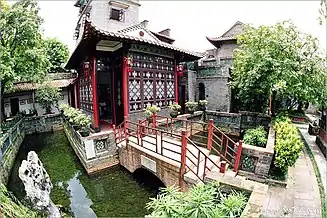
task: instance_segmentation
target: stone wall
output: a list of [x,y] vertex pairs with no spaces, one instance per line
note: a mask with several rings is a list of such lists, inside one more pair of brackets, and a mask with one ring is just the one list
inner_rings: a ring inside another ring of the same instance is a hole
[[188,101],[195,101],[196,97],[197,89],[196,76],[196,72],[191,70],[189,70],[187,71],[188,77],[188,84],[187,88],[188,96]]
[[268,137],[267,144],[265,148],[249,145],[243,143],[243,145],[240,166],[240,174],[244,175],[253,179],[258,178],[267,178],[274,154],[275,136],[275,131],[272,127],[271,129],[270,127]]
[[81,162],[88,174],[90,174],[109,167],[119,164],[117,149],[114,135],[113,131],[101,132],[87,137],[83,137],[73,128],[71,124],[64,119],[64,130],[69,141],[76,154],[79,158]]
[[7,184],[15,159],[21,144],[25,136],[24,125],[23,119],[18,122],[11,129],[0,138],[0,171],[0,182],[4,184]]
[[[197,81],[197,86],[198,87],[200,83],[203,83],[205,87],[205,98],[208,102],[207,108],[210,110],[214,110],[228,112],[230,105],[230,89],[228,85],[228,83],[229,77],[225,76],[212,76],[210,77],[198,77],[196,81]],[[197,101],[199,98],[199,89],[197,88],[196,91]]]
[[[119,149],[119,156],[120,164],[124,167],[130,172],[132,173],[139,168],[146,168],[160,179],[164,183],[166,187],[174,185],[179,186],[180,170],[180,164],[175,161],[172,161],[167,158],[163,157],[162,156],[149,151],[145,152],[139,148],[135,148],[131,145],[127,144],[128,145]],[[144,163],[144,160],[148,160],[148,163]]]
[[223,43],[219,49],[218,50],[217,54],[218,58],[223,57],[233,57],[234,51],[238,46],[236,42],[236,39],[235,42],[228,41],[227,43]]
[[[130,1],[128,0],[121,0],[120,3],[128,5],[128,8],[124,9],[110,5],[108,1],[92,1],[91,4],[90,19],[98,28],[109,31],[116,31],[116,30],[131,26],[139,23],[139,6],[140,6],[137,0]],[[123,17],[122,21],[118,21],[111,19],[110,18],[111,7],[119,10],[123,10]]]
[[63,120],[62,116],[59,114],[51,114],[47,115],[34,117],[25,117],[24,121],[25,125],[25,131],[27,135],[35,133],[51,132],[55,131],[62,130],[62,126]]
[[208,110],[206,112],[206,116],[207,120],[212,119],[214,120],[214,124],[218,127],[227,127],[233,132],[241,134],[241,132],[243,132],[249,129],[262,125],[268,133],[269,128],[269,124],[271,120],[271,116],[251,112],[229,113],[220,112]]
[[240,113],[241,115],[241,129],[244,130],[245,130],[257,127],[258,126],[263,126],[267,132],[268,132],[270,121],[271,123],[271,118],[270,116],[258,113],[252,112],[241,111]]

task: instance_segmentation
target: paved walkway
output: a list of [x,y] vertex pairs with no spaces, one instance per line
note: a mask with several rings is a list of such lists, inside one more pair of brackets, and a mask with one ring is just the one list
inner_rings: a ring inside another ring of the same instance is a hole
[[304,147],[301,154],[294,167],[290,168],[289,171],[287,188],[269,186],[268,191],[268,195],[266,200],[263,206],[263,217],[321,217],[321,209],[320,196],[317,182],[311,161]]
[[304,124],[300,125],[297,125],[297,126],[300,131],[302,135],[305,139],[311,150],[313,154],[319,170],[324,187],[324,189],[327,196],[327,161],[318,146],[315,142],[316,138],[316,136],[313,136],[309,135],[308,130],[308,125],[302,125]]

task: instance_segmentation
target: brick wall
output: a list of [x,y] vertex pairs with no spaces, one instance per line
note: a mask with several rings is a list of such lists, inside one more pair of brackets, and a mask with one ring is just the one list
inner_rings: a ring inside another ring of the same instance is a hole
[[227,84],[229,78],[225,76],[217,76],[213,77],[205,77],[197,78],[196,80],[197,84],[196,89],[196,93],[197,101],[199,98],[199,88],[198,90],[199,83],[203,83],[205,86],[205,91],[206,99],[208,102],[208,106],[206,107],[210,110],[215,110],[219,111],[228,112],[230,105],[230,88]]
[[243,144],[241,160],[240,166],[240,170],[242,170],[241,174],[243,174],[252,177],[250,178],[256,177],[263,178],[267,178],[274,154],[275,136],[275,130],[272,128],[270,128],[268,136],[268,139],[266,147],[264,148],[259,147],[245,144]]
[[212,119],[214,120],[214,124],[218,126],[228,127],[234,132],[238,132],[245,131],[248,129],[254,128],[260,126],[260,125],[264,127],[267,132],[268,132],[271,119],[271,117],[267,115],[251,112],[245,112],[245,111],[238,113],[226,113],[209,110],[207,110],[207,119]]
[[119,151],[119,156],[120,164],[124,167],[130,172],[132,173],[139,168],[143,167],[145,167],[141,165],[141,155],[142,155],[156,162],[156,172],[151,172],[154,174],[165,184],[165,186],[179,185],[179,173],[180,167],[176,165],[171,164],[167,162],[152,156],[140,150],[133,147],[129,145],[128,144],[126,148],[121,148]]
[[225,57],[233,57],[234,50],[238,47],[237,43],[235,42],[237,41],[233,42],[228,41],[228,42],[222,44],[221,47],[222,48],[219,48],[217,52],[217,56],[218,58]]
[[187,71],[188,77],[188,100],[191,101],[195,101],[196,97],[197,84],[196,81],[196,71],[189,70]]

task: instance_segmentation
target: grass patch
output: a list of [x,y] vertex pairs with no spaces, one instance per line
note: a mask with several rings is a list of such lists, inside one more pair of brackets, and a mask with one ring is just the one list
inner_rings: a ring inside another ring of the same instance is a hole
[[327,200],[324,188],[323,183],[319,169],[313,154],[310,148],[300,131],[298,130],[299,133],[305,146],[307,152],[312,163],[315,174],[317,181],[319,189],[320,196],[321,202],[321,213],[322,217],[327,217],[327,207],[326,202]]

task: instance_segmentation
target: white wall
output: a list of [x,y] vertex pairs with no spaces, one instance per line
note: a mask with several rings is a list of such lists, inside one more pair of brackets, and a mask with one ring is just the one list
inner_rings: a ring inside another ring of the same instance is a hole
[[126,9],[122,9],[124,10],[123,20],[122,21],[118,21],[110,19],[110,14],[111,8],[115,8],[116,9],[121,10],[121,8],[116,6],[112,6],[108,3],[111,1],[101,1],[95,0],[91,2],[91,4],[92,8],[90,12],[90,19],[98,28],[109,31],[114,31],[139,23],[139,5],[138,1],[132,1],[124,0],[116,1],[130,6]]
[[[27,114],[28,112],[29,114],[29,109],[33,109],[33,103],[27,103],[28,98],[29,99],[32,99],[32,92],[25,92],[27,93],[16,94],[12,96],[5,97],[4,99],[5,113],[7,117],[9,117],[11,110],[10,103],[10,99],[14,98],[18,98],[19,100],[19,111],[21,111],[25,110]],[[63,90],[64,99],[59,101],[59,104],[65,103],[63,104],[68,104],[68,92],[67,90]],[[35,106],[39,116],[45,113],[45,109],[44,109],[37,103],[35,103]],[[57,113],[59,113],[58,109],[53,107],[52,110],[52,112]],[[21,104],[21,100],[24,100],[25,104]]]

